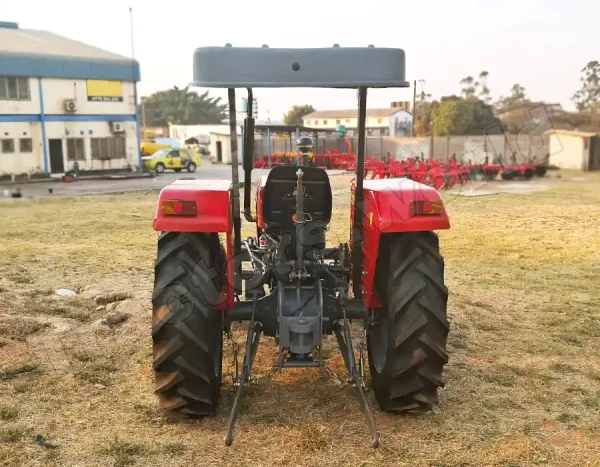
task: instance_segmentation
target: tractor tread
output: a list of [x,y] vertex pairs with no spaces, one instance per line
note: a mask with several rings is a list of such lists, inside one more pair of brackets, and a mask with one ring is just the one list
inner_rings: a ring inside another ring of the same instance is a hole
[[[447,312],[448,289],[444,284],[444,261],[439,252],[439,240],[434,232],[411,232],[386,235],[382,240],[375,281],[384,309],[376,313],[375,323],[369,331],[369,336],[374,335],[374,328],[379,326],[378,333],[385,334],[385,348],[375,355],[375,343],[369,338],[369,362],[375,396],[382,410],[402,414],[430,412],[438,402],[438,388],[443,387],[443,369],[448,360],[446,344],[449,327]],[[381,358],[382,364],[375,365],[375,358]]]
[[196,417],[214,414],[217,408],[222,374],[221,366],[223,329],[222,312],[216,308],[224,281],[225,254],[217,235],[212,233],[188,233],[166,232],[159,237],[157,259],[155,263],[155,286],[153,296],[153,319],[152,334],[154,353],[155,391],[159,400],[159,407],[168,417]]

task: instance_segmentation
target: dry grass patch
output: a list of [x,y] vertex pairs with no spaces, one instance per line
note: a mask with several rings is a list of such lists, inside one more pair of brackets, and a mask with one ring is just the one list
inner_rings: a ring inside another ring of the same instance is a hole
[[4,337],[8,339],[23,341],[26,337],[36,333],[48,327],[49,323],[41,323],[35,320],[16,316],[0,316],[0,337]]
[[25,438],[30,436],[31,430],[28,428],[21,425],[11,424],[0,427],[0,443],[17,443],[24,440]]
[[[248,390],[231,449],[224,448],[223,437],[234,392],[231,382],[231,345],[225,342],[223,397],[216,417],[198,421],[168,421],[160,416],[153,392],[150,303],[157,234],[150,229],[156,194],[111,195],[69,198],[69,210],[62,209],[67,198],[1,203],[0,312],[3,322],[18,323],[8,332],[2,324],[0,337],[12,340],[0,349],[0,412],[3,429],[0,444],[0,463],[7,465],[84,465],[94,458],[100,465],[213,466],[236,465],[352,465],[439,466],[596,465],[600,455],[600,295],[597,279],[600,275],[600,176],[586,174],[587,182],[569,182],[565,176],[555,189],[522,195],[503,194],[479,197],[464,197],[444,192],[453,228],[440,234],[449,289],[450,357],[440,408],[424,417],[396,417],[376,411],[383,444],[377,451],[369,448],[368,431],[351,387],[341,387],[334,377],[311,370],[285,371],[266,380],[277,351],[272,339],[263,339],[255,365],[259,382]],[[118,305],[133,315],[126,323],[113,329],[91,324],[105,315],[90,298],[54,300],[53,291],[60,287],[81,291],[87,286],[104,292],[124,292],[134,297]],[[331,245],[347,241],[349,225],[349,176],[334,177],[334,223],[327,237]],[[329,365],[345,384],[343,363],[333,339],[328,340]],[[60,446],[51,452],[24,441],[40,432]],[[64,330],[35,326],[47,318],[72,323]],[[234,328],[234,338],[243,343],[244,328]],[[243,235],[253,235],[253,227],[244,223]]]
[[5,421],[10,421],[14,420],[18,417],[19,413],[19,411],[15,406],[0,405],[0,420]]
[[[93,300],[84,298],[80,296],[66,298],[62,298],[54,295],[31,294],[16,292],[4,294],[0,299],[0,312],[4,312],[12,316],[41,317],[56,317],[70,319],[84,323],[102,315],[96,311],[97,306]],[[35,319],[28,319],[28,323],[36,323]],[[39,325],[45,325],[39,321]]]
[[22,375],[34,375],[42,373],[39,365],[35,364],[27,363],[20,365],[7,367],[5,368],[0,368],[0,382],[6,382],[14,379]]

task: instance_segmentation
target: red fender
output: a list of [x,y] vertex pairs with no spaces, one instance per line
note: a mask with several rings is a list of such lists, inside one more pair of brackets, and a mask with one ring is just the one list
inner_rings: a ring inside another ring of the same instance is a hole
[[[153,223],[153,230],[163,232],[193,232],[226,233],[227,277],[220,302],[219,309],[233,310],[234,293],[233,286],[233,225],[231,209],[231,194],[232,182],[228,180],[177,180],[161,190]],[[196,215],[190,216],[169,216],[162,213],[161,205],[164,200],[184,200],[196,202]]]
[[[393,233],[406,232],[445,230],[450,228],[450,223],[445,206],[439,214],[433,215],[413,216],[410,211],[411,201],[442,201],[438,191],[431,187],[418,183],[406,178],[389,178],[391,179],[364,180],[364,198],[362,222],[363,234],[363,255],[362,280],[363,294],[362,298],[367,308],[377,308],[381,306],[379,297],[374,289],[374,278],[381,235]],[[351,218],[353,223],[355,212],[352,204]],[[354,182],[352,187],[353,199],[355,187]]]
[[[153,224],[154,230],[163,232],[167,231],[186,232],[229,232],[232,221],[230,205],[231,189],[231,181],[225,180],[178,180],[162,189],[159,195],[158,202]],[[191,200],[196,202],[197,212],[196,216],[166,216],[161,209],[162,200]]]

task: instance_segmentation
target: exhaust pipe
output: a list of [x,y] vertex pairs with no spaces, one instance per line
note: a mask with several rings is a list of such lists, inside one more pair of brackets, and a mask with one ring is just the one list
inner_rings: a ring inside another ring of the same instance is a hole
[[247,116],[244,122],[244,148],[243,153],[244,185],[244,217],[249,222],[256,222],[257,218],[252,214],[251,205],[251,199],[252,173],[254,161],[254,119],[252,115],[253,99],[252,89],[248,87]]

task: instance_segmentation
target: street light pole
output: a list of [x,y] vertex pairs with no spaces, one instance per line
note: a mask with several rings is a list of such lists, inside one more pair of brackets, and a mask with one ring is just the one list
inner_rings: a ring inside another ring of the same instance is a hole
[[417,92],[417,88],[416,90],[417,83],[424,83],[425,81],[424,79],[420,79],[418,80],[414,80],[413,85],[413,106],[412,111],[413,109],[412,116],[412,135],[410,136],[416,136],[416,132],[417,110],[416,102]]
[[412,120],[411,137],[415,136],[416,113],[416,86],[417,82],[418,81],[414,80],[413,85],[413,95],[412,116]]

